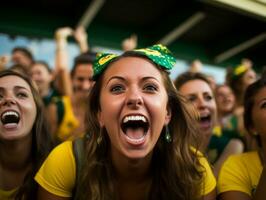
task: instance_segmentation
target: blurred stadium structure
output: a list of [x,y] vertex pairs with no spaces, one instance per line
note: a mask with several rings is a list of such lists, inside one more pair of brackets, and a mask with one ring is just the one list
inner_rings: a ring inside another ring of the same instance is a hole
[[90,46],[94,49],[104,48],[117,50],[121,49],[121,41],[133,33],[138,34],[138,48],[160,42],[168,46],[173,52],[177,58],[187,63],[197,58],[207,65],[221,67],[223,70],[226,66],[238,64],[242,58],[249,58],[254,62],[254,66],[258,70],[266,65],[265,61],[266,43],[266,0],[188,0],[184,1],[170,0],[55,0],[26,0],[24,1],[14,0],[2,2],[0,9],[0,33],[8,34],[11,40],[19,36],[24,36],[32,41],[41,41],[47,39],[53,39],[54,32],[58,27],[69,26],[73,28],[80,24],[84,25],[88,33]]

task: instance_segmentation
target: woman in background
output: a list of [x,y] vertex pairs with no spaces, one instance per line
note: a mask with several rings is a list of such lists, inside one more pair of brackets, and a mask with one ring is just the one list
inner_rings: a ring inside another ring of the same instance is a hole
[[265,192],[266,184],[266,171],[265,166],[266,162],[266,128],[265,124],[266,120],[266,73],[261,78],[247,88],[244,100],[244,124],[249,133],[257,142],[258,150],[229,157],[229,158],[224,164],[219,175],[218,184],[219,199],[222,200],[261,200],[265,199],[266,191]]
[[42,101],[36,89],[30,79],[26,76],[14,71],[6,70],[0,72],[0,145],[0,199],[3,200],[17,199],[22,200],[36,199],[37,184],[35,183],[33,178],[52,147],[50,135],[47,130],[47,125],[44,120]]
[[210,161],[213,165],[213,170],[215,175],[217,176],[222,165],[229,155],[242,152],[244,147],[241,141],[237,139],[231,139],[224,135],[218,123],[217,125],[217,109],[215,100],[211,85],[206,75],[199,73],[189,72],[185,72],[177,77],[175,84],[178,91],[186,97],[188,101],[192,103],[195,107],[199,114],[198,127],[198,134],[202,140],[202,144],[200,148],[201,152],[205,153]]

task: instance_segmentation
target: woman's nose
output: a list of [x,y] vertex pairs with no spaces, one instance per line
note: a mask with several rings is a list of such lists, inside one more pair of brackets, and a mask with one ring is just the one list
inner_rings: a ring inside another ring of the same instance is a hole
[[140,93],[141,92],[134,90],[132,90],[128,92],[127,100],[126,104],[129,106],[137,107],[138,106],[143,104],[143,98]]
[[1,100],[0,101],[2,106],[9,106],[13,104],[15,104],[15,102],[14,98],[10,97],[5,97]]
[[205,108],[206,106],[206,100],[205,102],[204,98],[198,98],[197,102],[195,103],[197,103],[197,107],[200,108]]

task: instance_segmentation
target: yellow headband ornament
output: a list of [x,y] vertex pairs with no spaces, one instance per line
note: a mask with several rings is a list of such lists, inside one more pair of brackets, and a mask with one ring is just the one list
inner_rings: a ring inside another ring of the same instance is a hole
[[244,65],[238,65],[238,66],[234,68],[233,73],[233,77],[234,79],[245,73],[249,68],[248,66]]

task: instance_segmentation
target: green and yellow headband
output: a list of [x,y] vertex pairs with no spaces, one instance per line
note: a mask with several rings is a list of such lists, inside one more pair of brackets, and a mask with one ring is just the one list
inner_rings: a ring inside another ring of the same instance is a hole
[[[168,48],[160,44],[158,44],[145,48],[133,50],[129,52],[137,53],[136,54],[145,56],[163,69],[167,70],[171,70],[175,64],[176,60]],[[103,53],[99,53],[101,54],[97,54],[96,59],[93,65],[94,72],[93,79],[96,80],[98,76],[102,74],[102,73],[107,67],[109,63],[120,56],[115,54]]]
[[239,65],[235,67],[233,71],[233,79],[236,79],[237,78],[246,72],[249,68],[248,66],[244,65]]

